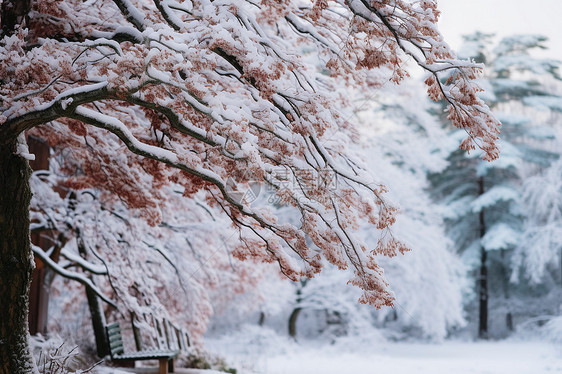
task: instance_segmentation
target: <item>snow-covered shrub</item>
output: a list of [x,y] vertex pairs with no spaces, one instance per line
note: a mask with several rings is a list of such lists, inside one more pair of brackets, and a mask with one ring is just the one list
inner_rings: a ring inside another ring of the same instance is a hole
[[90,364],[86,358],[81,355],[77,346],[66,341],[57,335],[47,338],[40,335],[31,337],[31,344],[34,356],[38,367],[41,374],[61,374],[72,373],[81,374],[90,372],[100,363]]

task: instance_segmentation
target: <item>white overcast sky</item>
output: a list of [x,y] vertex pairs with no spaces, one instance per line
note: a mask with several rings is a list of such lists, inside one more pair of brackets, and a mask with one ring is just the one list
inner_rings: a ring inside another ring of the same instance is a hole
[[562,0],[438,0],[438,6],[441,11],[439,27],[447,42],[453,49],[457,50],[462,42],[461,35],[479,31],[496,34],[502,36],[525,33],[540,34],[549,37],[549,51],[545,55],[562,60]]

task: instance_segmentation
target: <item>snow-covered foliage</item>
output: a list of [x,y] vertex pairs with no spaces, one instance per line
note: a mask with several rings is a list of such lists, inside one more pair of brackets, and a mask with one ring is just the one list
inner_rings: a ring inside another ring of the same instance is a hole
[[[187,198],[204,189],[208,203],[222,209],[239,231],[240,244],[234,252],[236,258],[278,262],[284,274],[295,281],[301,276],[311,277],[322,269],[322,258],[341,268],[351,266],[354,270],[352,283],[364,290],[360,301],[379,307],[393,302],[380,268],[368,248],[351,233],[360,220],[365,219],[382,229],[392,225],[394,208],[383,199],[379,181],[373,180],[346,150],[356,133],[342,110],[347,104],[341,82],[365,90],[376,88],[389,79],[398,83],[407,74],[402,67],[405,56],[409,56],[430,75],[426,80],[431,98],[447,100],[450,120],[470,134],[461,147],[471,149],[476,138],[487,159],[497,158],[498,122],[475,93],[480,90],[474,80],[483,67],[455,58],[435,26],[439,12],[434,1],[334,1],[232,2],[212,1],[152,2],[144,0],[86,1],[34,1],[27,27],[2,36],[0,59],[1,94],[0,135],[3,140],[47,122],[51,124],[37,132],[54,146],[65,146],[78,162],[74,187],[96,187],[109,190],[133,208],[143,208],[149,224],[160,222],[161,186],[172,183],[182,185]],[[293,206],[303,219],[298,227],[278,220],[271,209],[239,199],[233,191],[243,191],[255,180],[273,187],[284,202]],[[405,247],[388,233],[372,251],[389,256],[404,251]],[[337,189],[321,184],[308,189],[309,176],[315,178],[325,170],[336,176]],[[300,58],[296,45],[308,47],[321,57],[321,71]],[[138,190],[136,181],[138,169],[149,170],[154,177],[151,190]],[[282,175],[295,179],[291,189],[285,189]],[[439,79],[444,73],[451,77],[445,84]]]
[[526,212],[528,212],[524,231],[520,237],[520,241],[516,248],[514,255],[514,271],[511,278],[515,282],[519,280],[519,269],[533,284],[540,284],[547,277],[560,278],[562,281],[562,260],[561,256],[562,246],[562,230],[560,230],[562,223],[562,161],[558,160],[542,173],[528,178],[523,185],[523,199]]
[[562,344],[562,316],[555,316],[546,323],[542,329],[543,334],[544,332],[544,337],[548,341],[555,343],[558,345]]
[[[50,265],[59,274],[94,288],[102,298],[118,307],[118,318],[128,320],[132,311],[138,316],[148,315],[171,320],[187,328],[196,341],[205,330],[207,321],[213,312],[212,299],[218,289],[223,303],[235,295],[253,287],[261,277],[263,267],[233,259],[230,248],[234,246],[235,232],[227,228],[228,223],[196,195],[191,199],[182,198],[183,191],[164,186],[160,192],[166,193],[166,205],[160,203],[161,221],[158,226],[150,227],[141,215],[128,209],[122,202],[107,200],[112,197],[90,189],[75,191],[65,188],[66,179],[56,175],[60,168],[54,165],[51,172],[39,171],[34,174],[31,181],[35,197],[32,201],[32,230],[44,232],[44,236],[52,235],[53,246],[44,252],[41,248],[35,247],[36,254],[48,262],[48,256],[55,252],[61,254],[58,262],[51,261]],[[85,297],[82,292],[75,292],[62,302],[70,309]],[[137,187],[142,188],[142,178],[137,181]]]
[[88,364],[81,355],[78,346],[68,342],[56,335],[46,338],[40,335],[32,337],[31,342],[33,352],[36,359],[40,374],[65,374],[70,373],[83,374],[91,372],[100,362],[93,364]]

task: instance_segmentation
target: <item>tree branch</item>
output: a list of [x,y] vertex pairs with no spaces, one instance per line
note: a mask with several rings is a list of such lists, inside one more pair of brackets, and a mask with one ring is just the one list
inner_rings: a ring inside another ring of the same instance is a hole
[[12,140],[16,138],[24,131],[31,129],[31,128],[60,118],[71,112],[79,105],[95,101],[113,97],[113,93],[107,89],[107,82],[100,83],[84,86],[69,90],[57,96],[54,100],[47,104],[43,105],[37,109],[33,110],[12,118],[8,117],[7,121],[0,125],[0,145],[8,144]]
[[86,287],[90,289],[100,297],[104,301],[113,307],[117,308],[117,306],[114,301],[113,301],[103,294],[89,279],[82,275],[77,273],[71,272],[61,267],[54,261],[48,256],[45,253],[41,248],[37,246],[32,244],[32,251],[47,265],[54,271],[58,274],[66,278],[71,279],[77,281]]
[[140,31],[145,31],[144,21],[143,23],[144,15],[128,0],[113,0],[116,5],[119,9],[125,18],[132,24]]

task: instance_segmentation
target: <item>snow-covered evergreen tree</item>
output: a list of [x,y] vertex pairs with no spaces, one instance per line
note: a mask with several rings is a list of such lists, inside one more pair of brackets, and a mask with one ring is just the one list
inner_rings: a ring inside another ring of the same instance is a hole
[[523,233],[514,254],[514,271],[512,275],[512,280],[517,283],[521,278],[530,280],[531,283],[537,285],[543,283],[551,285],[558,283],[559,288],[562,282],[561,252],[562,244],[562,161],[558,160],[545,171],[526,180],[523,186],[523,199],[527,214]]
[[[544,114],[543,108],[556,109],[560,99],[553,93],[552,83],[558,78],[556,61],[534,58],[531,50],[542,47],[545,37],[530,35],[516,36],[504,38],[492,49],[492,35],[477,34],[465,37],[466,43],[459,54],[487,64],[489,70],[480,84],[487,89],[485,98],[495,110],[502,123],[502,158],[491,162],[482,162],[479,158],[479,152],[467,155],[454,150],[447,158],[449,165],[443,172],[431,174],[432,192],[445,206],[444,217],[448,225],[448,234],[468,265],[472,268],[478,300],[478,333],[480,338],[487,338],[490,334],[503,335],[514,328],[514,318],[524,313],[524,306],[516,306],[511,299],[514,292],[523,292],[523,285],[516,288],[509,281],[512,271],[512,255],[524,236],[526,217],[530,210],[524,208],[522,186],[526,178],[536,173],[556,159],[557,155],[551,148],[555,133],[548,121],[549,116]],[[463,135],[458,131],[450,135],[454,138]]]

